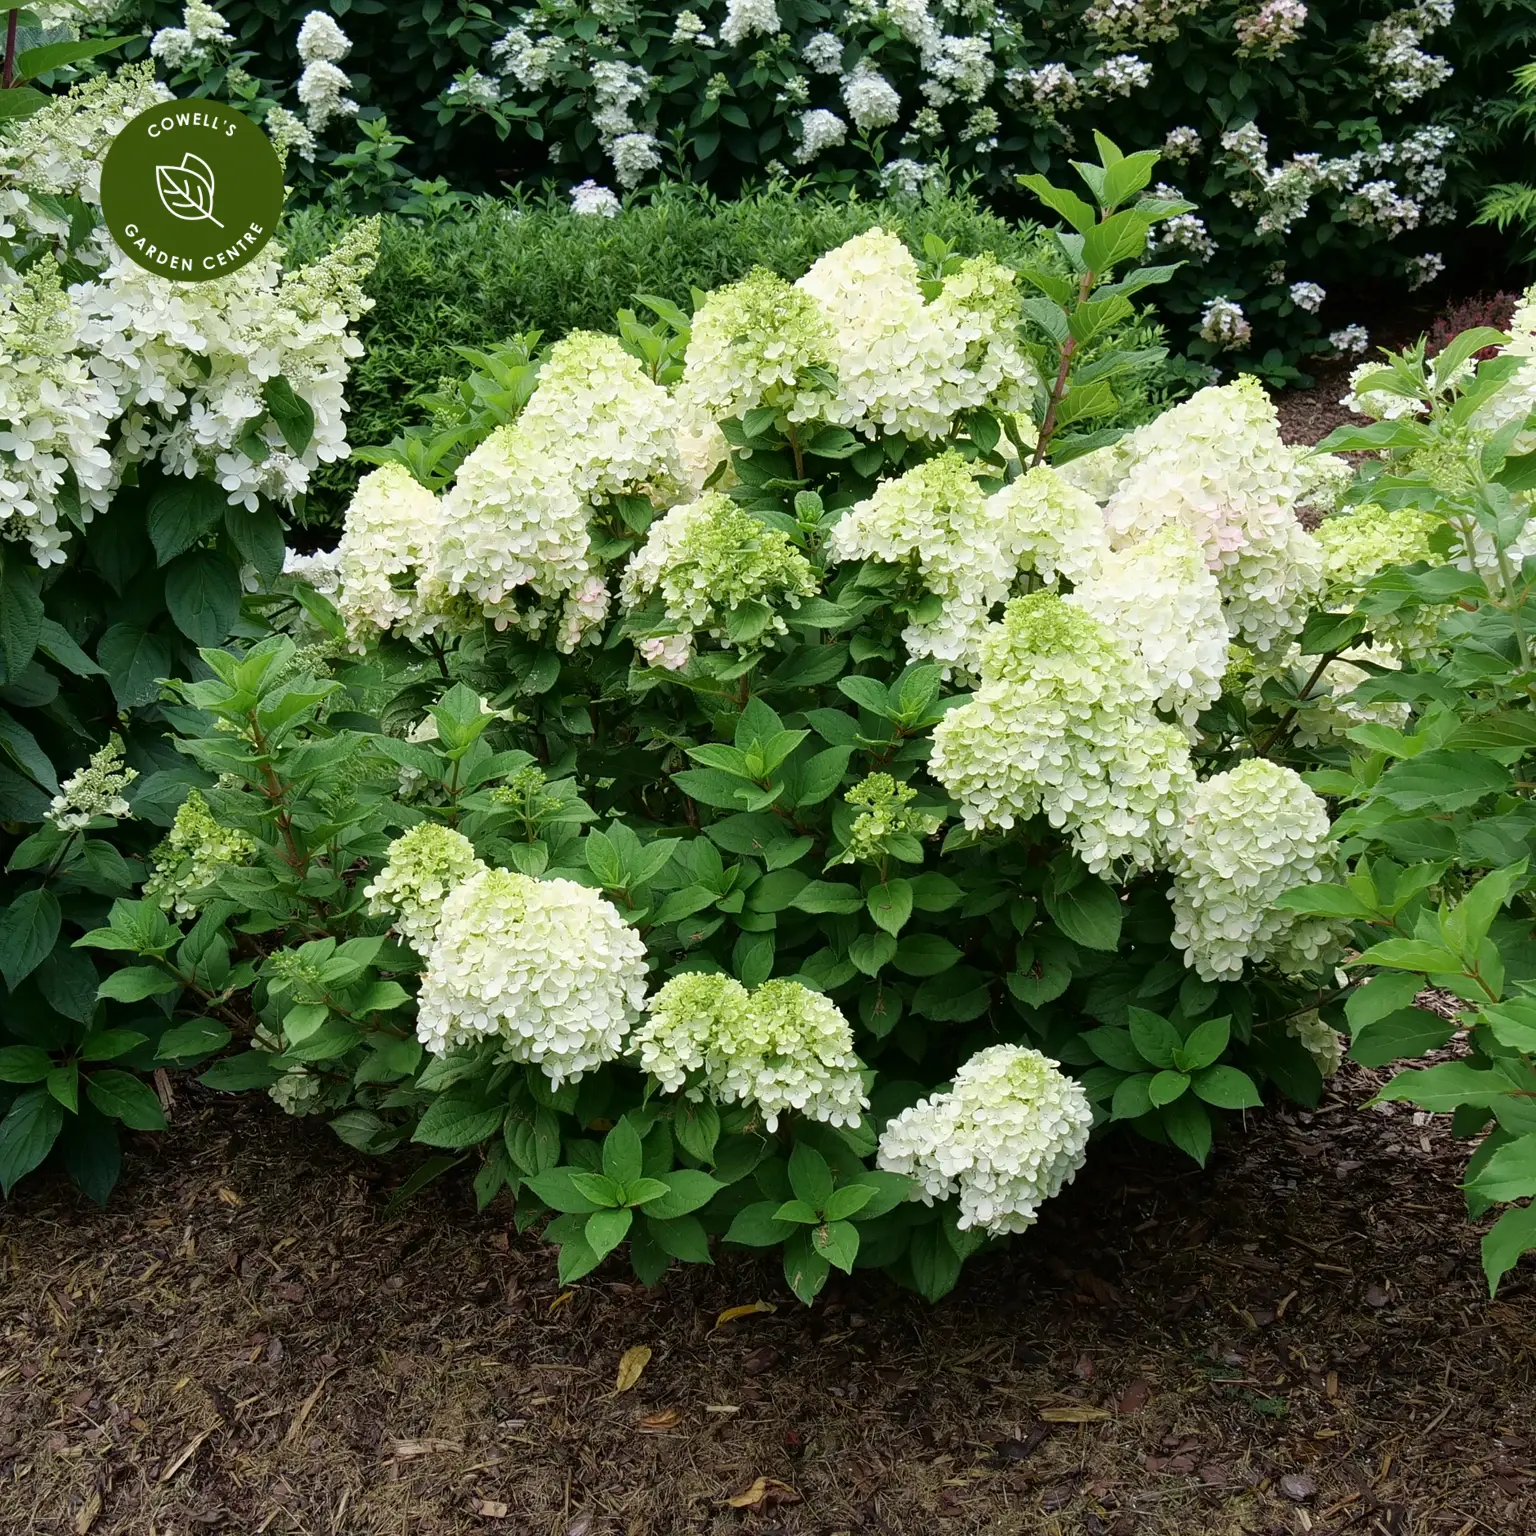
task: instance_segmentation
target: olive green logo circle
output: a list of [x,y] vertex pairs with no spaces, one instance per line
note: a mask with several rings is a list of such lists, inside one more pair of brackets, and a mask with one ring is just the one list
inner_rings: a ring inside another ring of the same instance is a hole
[[104,220],[121,249],[140,266],[169,278],[189,282],[207,281],[234,271],[251,261],[273,236],[284,198],[282,165],[266,134],[245,116],[221,102],[193,98],[166,102],[135,117],[116,136],[103,163],[100,184]]

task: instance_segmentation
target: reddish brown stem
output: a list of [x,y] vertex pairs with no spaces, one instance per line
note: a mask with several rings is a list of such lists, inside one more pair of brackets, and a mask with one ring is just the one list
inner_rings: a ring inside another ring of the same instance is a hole
[[17,49],[19,10],[12,7],[8,14],[3,72],[0,76],[0,88],[10,89],[15,82],[15,64]]

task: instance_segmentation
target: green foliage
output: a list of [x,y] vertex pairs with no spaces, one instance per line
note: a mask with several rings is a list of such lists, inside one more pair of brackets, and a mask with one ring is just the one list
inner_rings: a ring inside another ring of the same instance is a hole
[[[613,220],[574,215],[558,201],[482,206],[462,218],[427,221],[391,216],[384,219],[379,260],[367,285],[376,305],[357,328],[367,350],[354,367],[349,389],[349,433],[355,444],[383,444],[402,433],[462,373],[467,348],[482,355],[496,342],[535,332],[547,344],[577,329],[610,330],[616,315],[658,297],[687,314],[695,294],[737,279],[758,265],[796,279],[825,251],[874,226],[898,230],[917,252],[931,236],[958,258],[987,251],[1014,268],[1054,262],[1039,231],[990,214],[974,197],[938,197],[917,202],[845,201],[825,195],[772,189],[724,203],[681,189]],[[282,237],[290,261],[307,261],[333,241],[339,220],[313,208],[289,214]],[[342,462],[320,472],[305,517],[318,526],[336,526],[359,470]],[[1138,377],[1124,380],[1112,421],[1128,426],[1149,417],[1169,393],[1160,373],[1151,363]],[[1087,355],[1110,349],[1142,355],[1157,348],[1162,333],[1136,310],[1104,330]]]

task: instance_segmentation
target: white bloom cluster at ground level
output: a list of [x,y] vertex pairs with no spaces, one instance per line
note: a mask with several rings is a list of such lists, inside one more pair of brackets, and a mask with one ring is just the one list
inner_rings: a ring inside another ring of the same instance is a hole
[[914,1197],[928,1204],[959,1195],[958,1227],[998,1234],[1023,1232],[1037,1222],[1039,1205],[1069,1184],[1084,1161],[1093,1114],[1081,1086],[1039,1051],[1011,1045],[996,1045],[975,1054],[957,1072],[951,1089],[925,1098],[890,1121],[880,1139],[877,1164],[883,1169],[908,1175],[915,1183]]

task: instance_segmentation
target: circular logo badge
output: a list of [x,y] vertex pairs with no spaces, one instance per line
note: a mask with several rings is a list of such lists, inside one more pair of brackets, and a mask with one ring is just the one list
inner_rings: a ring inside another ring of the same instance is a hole
[[176,281],[208,281],[238,269],[253,259],[273,235],[284,201],[282,165],[266,134],[250,120],[222,102],[186,98],[159,105],[132,119],[114,139],[101,168],[101,204],[106,224],[125,253],[140,266]]

